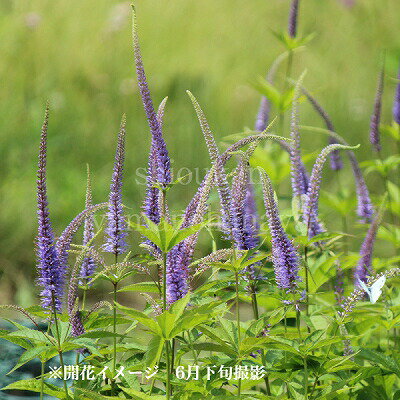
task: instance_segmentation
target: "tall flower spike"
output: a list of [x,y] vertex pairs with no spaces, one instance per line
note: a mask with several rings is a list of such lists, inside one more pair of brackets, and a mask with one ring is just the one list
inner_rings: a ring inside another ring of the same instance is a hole
[[151,97],[145,73],[140,49],[137,31],[136,14],[133,6],[133,41],[134,53],[138,83],[139,88],[152,137],[152,142],[154,146],[156,159],[157,159],[157,182],[166,187],[171,181],[171,177],[170,160],[165,142],[162,134],[162,130],[155,111]]
[[[168,253],[167,260],[167,299],[169,305],[186,295],[189,289],[189,273],[188,269],[194,252],[198,237],[198,233],[192,235],[177,245]],[[215,166],[209,172],[196,193],[193,199],[187,207],[183,216],[182,228],[186,228],[192,225],[195,225],[201,222],[207,209],[207,201],[213,185]]]
[[233,238],[235,243],[235,247],[240,250],[248,250],[257,247],[259,243],[258,234],[258,218],[254,196],[253,188],[250,181],[249,159],[257,144],[253,144],[245,154],[241,156],[232,182],[232,196],[231,209],[233,232]]
[[386,202],[384,199],[378,213],[370,225],[369,229],[363,242],[361,246],[360,253],[361,257],[355,269],[354,274],[354,282],[357,287],[359,281],[367,282],[367,277],[373,275],[372,260],[373,249],[376,238],[377,232],[383,217],[384,207]]
[[103,247],[104,251],[112,253],[116,256],[123,253],[127,250],[127,244],[125,238],[127,235],[127,227],[123,210],[122,200],[123,166],[124,168],[125,150],[126,118],[124,114],[121,123],[120,130],[118,136],[118,141],[115,158],[114,168],[110,188],[109,203],[109,207],[107,215],[108,223],[106,230],[106,242]]
[[52,228],[48,206],[46,177],[47,157],[47,138],[49,111],[49,108],[47,104],[44,121],[41,131],[41,137],[39,155],[37,178],[38,233],[37,238],[37,263],[39,271],[38,283],[42,287],[41,296],[41,301],[43,308],[51,310],[52,306],[54,297],[56,311],[61,311],[62,304],[61,300],[63,296],[65,275],[65,270],[60,264],[54,241],[54,234]]
[[309,237],[315,236],[311,228],[311,222],[318,219],[318,202],[320,190],[320,185],[322,178],[322,170],[328,156],[332,151],[342,149],[354,149],[355,147],[346,146],[339,144],[331,144],[324,148],[319,155],[316,160],[313,168],[310,180],[309,188],[307,193],[306,200],[304,206],[304,219],[308,226],[308,233]]
[[357,195],[358,202],[357,211],[358,216],[361,218],[361,222],[370,222],[374,213],[374,209],[370,198],[369,191],[365,182],[362,172],[360,168],[354,152],[348,152],[350,161],[355,179]]
[[375,151],[379,153],[381,151],[380,136],[379,128],[381,116],[382,101],[382,97],[384,85],[384,67],[383,65],[379,75],[378,85],[375,98],[373,115],[372,113],[370,124],[370,141],[372,146]]
[[[255,131],[263,132],[267,127],[269,122],[269,118],[271,106],[271,104],[268,98],[264,96],[262,96],[259,107],[255,123]],[[269,70],[266,77],[267,82],[272,84],[277,70],[282,61],[287,57],[287,53],[283,53],[278,57],[276,59]]]
[[270,179],[264,170],[259,169],[263,188],[264,200],[271,236],[273,265],[274,265],[276,282],[281,289],[293,290],[297,287],[297,283],[300,279],[298,274],[299,264],[299,256],[292,242],[288,237],[283,229],[281,222]]
[[299,0],[292,0],[289,16],[288,29],[289,36],[294,39],[297,35],[298,12],[299,4]]
[[[83,260],[80,273],[81,278],[80,283],[83,284],[88,283],[90,277],[94,272],[97,266],[95,262],[90,255]],[[83,237],[83,245],[85,246],[90,245],[92,248],[91,242],[94,237],[94,218],[93,214],[89,214],[85,219]],[[93,206],[92,198],[91,179],[89,165],[87,165],[87,187],[86,194],[85,209],[88,209]]]
[[209,153],[212,164],[216,166],[216,181],[222,209],[222,227],[225,233],[231,235],[233,227],[232,224],[232,217],[230,214],[231,197],[232,197],[224,168],[224,167],[218,164],[217,161],[220,155],[217,145],[204,113],[196,99],[190,91],[186,91],[192,102],[198,118],[202,132],[204,136]]
[[394,101],[393,106],[393,119],[396,123],[400,125],[400,67],[399,65],[398,77],[397,75],[398,82],[396,88]]
[[[160,222],[161,217],[160,200],[160,189],[154,186],[157,182],[157,151],[155,146],[154,139],[152,139],[148,162],[147,183],[147,188],[143,208],[144,213],[150,220],[156,224]],[[168,98],[165,96],[158,109],[157,120],[162,130],[166,102]],[[145,243],[149,245],[154,251],[159,252],[155,245],[146,239]]]
[[298,106],[300,93],[300,89],[304,75],[304,73],[300,78],[296,84],[294,93],[291,116],[291,130],[290,135],[293,142],[291,145],[290,157],[291,161],[292,189],[294,195],[300,197],[307,193],[307,189],[304,176],[305,168],[303,163],[301,159],[300,140],[299,125]]
[[[323,119],[327,129],[332,132],[336,132],[332,121],[326,111],[314,97],[304,88],[302,90],[304,94],[308,100],[315,110],[320,116]],[[337,171],[343,169],[343,162],[340,156],[339,150],[333,150],[330,155],[330,165],[332,170]],[[330,136],[329,139],[329,144],[333,144],[338,143],[334,138]]]

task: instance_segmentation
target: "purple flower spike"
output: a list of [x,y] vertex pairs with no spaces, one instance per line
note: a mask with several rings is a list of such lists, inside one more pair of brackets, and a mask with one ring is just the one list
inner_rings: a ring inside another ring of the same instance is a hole
[[133,7],[133,38],[134,54],[136,66],[136,70],[139,88],[152,137],[152,146],[154,146],[154,154],[157,160],[157,181],[166,187],[171,181],[170,159],[168,153],[165,141],[162,135],[162,130],[155,111],[151,97],[145,73],[138,39],[136,19],[135,9]]
[[[92,257],[89,256],[84,259],[81,267],[80,276],[81,277],[80,284],[88,283],[89,278],[94,272],[97,266]],[[85,219],[83,236],[83,245],[86,246],[90,244],[90,246],[93,247],[90,243],[93,239],[94,235],[94,218],[93,214],[89,214]],[[91,183],[90,170],[88,165],[87,167],[87,187],[86,194],[85,209],[89,209],[93,206],[92,197]]]
[[260,228],[259,217],[256,204],[253,184],[249,180],[246,190],[246,196],[244,204],[244,228],[245,242],[248,249],[256,248],[259,244],[259,239],[258,235]]
[[108,225],[105,231],[107,237],[105,245],[103,247],[104,251],[115,254],[116,256],[125,252],[128,246],[125,240],[127,227],[123,211],[122,198],[122,185],[125,149],[126,120],[124,115],[121,122],[120,130],[118,136],[118,142],[116,151],[114,167],[110,189],[109,202],[109,209],[107,215],[108,221]]
[[371,223],[363,243],[360,250],[360,255],[361,257],[355,269],[354,274],[354,282],[357,287],[358,285],[358,280],[365,282],[367,281],[367,277],[374,273],[372,266],[372,259],[373,249],[377,234],[379,226],[382,220],[383,214],[383,206],[378,214]]
[[61,300],[63,296],[65,275],[65,270],[60,264],[54,241],[54,235],[51,224],[48,206],[46,177],[47,155],[47,137],[49,110],[47,105],[45,113],[45,117],[41,132],[41,137],[37,177],[38,234],[37,239],[37,263],[39,271],[38,283],[43,288],[40,294],[43,308],[51,310],[54,297],[55,307],[60,313],[62,305]]
[[[192,258],[198,238],[198,232],[177,245],[168,253],[167,260],[167,303],[171,304],[183,297],[188,293],[189,287],[189,272],[188,268]],[[214,169],[212,169],[203,181],[192,200],[188,205],[183,216],[182,229],[201,222],[207,209],[207,203],[214,179]]]
[[231,234],[233,229],[232,222],[232,216],[230,215],[231,199],[232,197],[227,178],[223,165],[218,162],[220,155],[216,142],[203,111],[196,99],[190,91],[186,91],[191,100],[198,118],[202,132],[204,136],[211,161],[213,165],[216,165],[216,182],[221,204],[222,222],[222,229],[229,237]]
[[[302,90],[304,94],[315,110],[320,116],[323,119],[327,129],[332,132],[336,132],[332,121],[326,111],[316,99],[304,88]],[[337,171],[343,169],[343,162],[340,156],[339,150],[333,150],[330,155],[330,165],[332,170]],[[338,143],[334,138],[330,137],[329,140],[329,144],[334,144]]]
[[372,146],[375,151],[379,153],[381,151],[380,136],[379,128],[381,116],[382,101],[382,97],[384,84],[384,68],[382,67],[379,77],[378,85],[375,98],[373,115],[372,113],[370,124],[370,141]]
[[270,102],[267,97],[263,96],[261,100],[258,113],[256,119],[255,126],[255,130],[261,132],[262,132],[267,128],[269,120],[269,117],[271,106]]
[[397,76],[398,82],[396,89],[393,107],[393,118],[396,123],[400,125],[400,67],[399,65],[398,78]]
[[344,146],[340,144],[331,144],[324,148],[318,156],[313,168],[310,180],[309,187],[307,194],[306,200],[304,206],[304,219],[308,226],[308,233],[309,237],[316,236],[311,228],[312,222],[318,220],[318,202],[320,190],[320,185],[322,178],[322,170],[328,156],[331,152],[336,150],[343,149],[348,149],[350,146]]
[[243,157],[240,161],[236,171],[236,173],[232,183],[232,198],[231,209],[233,232],[233,238],[235,243],[235,247],[239,250],[247,250],[252,249],[258,246],[259,242],[256,228],[258,223],[256,207],[253,190],[250,184],[249,168],[247,160]]
[[368,189],[365,182],[363,175],[356,158],[354,153],[351,151],[348,152],[355,179],[357,195],[358,202],[357,213],[360,218],[361,218],[361,222],[370,222],[374,213],[374,209],[370,198]]
[[289,36],[294,39],[297,35],[297,28],[298,16],[299,0],[292,0],[289,16],[288,29]]
[[271,235],[273,264],[274,264],[276,282],[281,289],[285,289],[293,291],[297,287],[297,283],[300,279],[298,274],[299,264],[299,256],[292,242],[288,237],[283,229],[280,218],[271,183],[269,178],[265,171],[260,169],[260,172],[264,195],[264,201]]

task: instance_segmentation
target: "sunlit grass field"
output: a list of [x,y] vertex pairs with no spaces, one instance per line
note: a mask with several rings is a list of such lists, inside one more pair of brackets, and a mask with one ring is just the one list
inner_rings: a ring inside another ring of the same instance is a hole
[[[124,201],[135,213],[139,212],[144,191],[142,173],[147,161],[150,137],[136,84],[132,55],[130,2],[105,1],[0,0],[0,113],[0,180],[1,184],[0,241],[0,261],[3,272],[0,300],[2,304],[14,295],[21,306],[29,300],[35,268],[33,245],[36,231],[35,192],[36,161],[41,123],[46,100],[50,100],[51,112],[49,135],[49,193],[52,217],[57,232],[84,207],[86,163],[90,164],[93,180],[94,201],[106,200],[119,122],[122,114],[127,113],[128,129]],[[168,0],[137,0],[136,4],[143,55],[155,103],[168,96],[165,133],[174,168],[207,168],[209,161],[197,120],[185,90],[190,89],[202,104],[217,138],[242,131],[246,126],[252,128],[259,101],[259,95],[253,85],[258,76],[264,76],[272,61],[285,50],[272,33],[286,30],[289,1],[283,0]],[[338,131],[352,144],[362,144],[357,153],[360,160],[372,158],[368,138],[369,122],[382,55],[386,51],[386,76],[383,112],[383,122],[389,122],[400,50],[400,3],[396,0],[359,0],[354,8],[346,8],[340,0],[307,0],[302,3],[300,13],[300,32],[317,34],[305,50],[295,55],[292,77],[296,78],[306,69],[305,84],[330,113]],[[170,204],[178,210],[193,194],[194,185],[176,188],[171,194]],[[326,137],[304,132],[304,148],[312,154],[326,144]],[[303,103],[301,110],[301,124],[323,126],[310,107]],[[381,180],[373,175],[366,177],[372,193],[382,193]],[[393,146],[389,138],[385,138],[383,153]],[[283,85],[282,72],[278,74],[277,85]],[[347,180],[348,170],[341,175]],[[287,126],[283,135],[289,135]]]

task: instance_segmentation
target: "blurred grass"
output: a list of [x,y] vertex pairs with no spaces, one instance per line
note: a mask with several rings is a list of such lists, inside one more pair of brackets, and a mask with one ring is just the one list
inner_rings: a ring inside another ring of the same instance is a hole
[[[1,79],[0,102],[0,138],[1,211],[0,216],[0,263],[7,278],[1,286],[3,299],[17,291],[19,303],[28,303],[35,269],[33,244],[36,230],[35,197],[35,177],[38,143],[45,102],[49,98],[52,108],[49,131],[48,190],[55,230],[59,232],[73,216],[83,208],[84,200],[86,162],[91,165],[95,202],[106,200],[113,159],[115,141],[121,115],[125,112],[128,118],[127,159],[124,194],[125,203],[138,212],[145,187],[134,183],[146,162],[149,145],[149,134],[135,81],[131,43],[130,4],[126,2],[104,0],[66,1],[40,0],[0,0],[0,73]],[[136,5],[144,60],[155,104],[168,94],[165,134],[174,167],[205,168],[208,164],[208,158],[194,112],[184,90],[189,89],[198,97],[219,140],[225,135],[242,131],[244,126],[252,127],[260,98],[250,83],[258,76],[264,75],[274,58],[284,50],[270,31],[286,30],[289,1],[277,0],[236,1],[232,0],[153,0],[149,1],[137,0]],[[384,101],[384,120],[389,122],[398,59],[400,55],[399,15],[400,3],[396,0],[360,0],[354,8],[346,9],[339,0],[309,0],[301,2],[300,32],[317,34],[306,50],[297,55],[292,76],[296,77],[307,67],[306,85],[320,100],[332,116],[338,131],[352,144],[361,143],[360,160],[372,157],[368,142],[368,130],[381,54],[386,49],[388,76]],[[170,193],[174,209],[182,207],[192,194],[193,188],[183,187]],[[324,145],[326,138],[308,134],[304,136],[305,152],[315,151]],[[305,104],[302,108],[302,124],[322,124]],[[369,182],[372,190],[379,192],[378,181]]]

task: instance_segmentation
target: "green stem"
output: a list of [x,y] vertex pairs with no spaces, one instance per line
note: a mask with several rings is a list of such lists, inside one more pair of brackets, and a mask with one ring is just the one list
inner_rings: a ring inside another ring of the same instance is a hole
[[167,308],[167,253],[163,252],[163,311],[165,312]]
[[[389,213],[391,217],[391,222],[394,227],[396,223],[394,215],[392,211],[392,200],[391,195],[389,189],[389,183],[388,174],[386,172],[381,175],[384,183],[385,189],[387,193]],[[378,153],[378,155],[380,160],[383,165],[383,158],[380,150]]]
[[308,400],[308,375],[307,360],[305,356],[304,361],[304,399],[307,400]]
[[52,304],[54,319],[56,330],[57,339],[58,349],[57,348],[59,354],[61,370],[62,370],[63,385],[67,399],[70,399],[66,382],[64,378],[64,372],[65,370],[63,356],[61,348],[61,342],[60,333],[58,325],[57,313],[55,305],[55,299],[54,292],[51,293],[52,297]]
[[113,342],[113,369],[114,373],[116,372],[117,352],[117,339],[116,335],[117,331],[117,326],[116,322],[117,316],[116,308],[117,296],[117,287],[118,283],[117,282],[113,282],[113,301],[114,299],[113,308],[113,335],[114,333]]
[[170,379],[170,356],[169,341],[168,339],[165,343],[166,355],[166,375],[167,373],[166,380],[166,398],[167,400],[170,399],[171,390]]
[[[257,295],[255,285],[253,285],[252,288],[252,303],[254,318],[257,321],[259,318],[259,311],[258,306]],[[267,374],[265,374],[264,379],[264,380],[266,387],[267,395],[271,397],[271,392],[269,378]],[[261,352],[261,359],[264,367],[266,363],[266,359],[264,349],[262,349]]]
[[43,400],[44,382],[44,378],[45,366],[45,362],[41,360],[41,385],[40,396],[40,400]]
[[[235,271],[235,281],[236,301],[236,318],[238,334],[238,346],[239,348],[241,341],[240,322],[240,318],[239,297],[239,276],[238,271]],[[240,400],[241,396],[241,380],[239,377],[238,388],[238,397]]]

